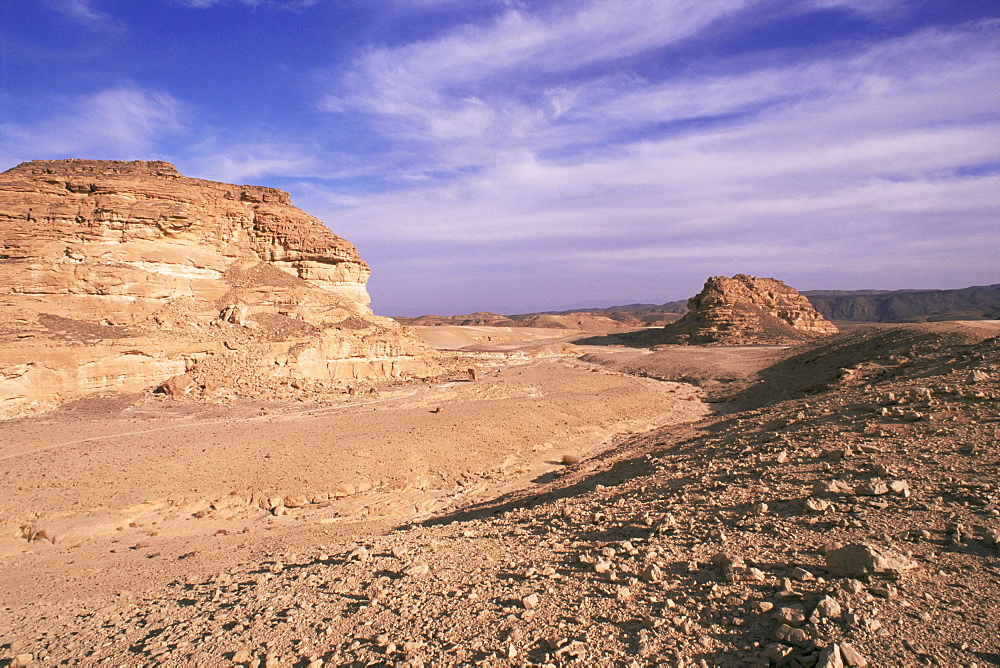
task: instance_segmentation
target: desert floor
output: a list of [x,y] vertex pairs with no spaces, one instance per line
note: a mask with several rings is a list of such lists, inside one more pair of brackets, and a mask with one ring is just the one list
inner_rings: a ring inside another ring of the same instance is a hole
[[[306,397],[296,403],[238,402],[211,405],[148,395],[110,396],[77,402],[45,415],[0,422],[0,665],[377,665],[816,665],[861,650],[873,665],[989,665],[1000,660],[998,619],[996,354],[981,342],[1000,328],[980,323],[917,328],[842,344],[812,368],[784,347],[638,349],[574,344],[580,332],[510,328],[425,327],[426,340],[454,358],[455,373],[431,382],[386,384],[372,394]],[[827,541],[881,546],[906,560],[907,575],[877,569],[842,580],[824,571],[823,546]],[[877,412],[906,395],[923,413],[916,419]],[[906,483],[906,494],[862,489],[882,480]],[[918,389],[930,384],[934,394],[924,407]],[[822,487],[836,477],[850,490]]]
[[[6,577],[0,580],[0,594],[9,605],[37,599],[40,582],[46,582],[44,597],[128,589],[170,580],[204,562],[214,570],[246,558],[244,552],[291,539],[274,534],[313,526],[328,534],[351,536],[360,520],[382,527],[492,494],[509,485],[528,485],[560,466],[563,455],[585,457],[610,445],[616,436],[699,418],[707,411],[694,387],[637,377],[582,361],[559,345],[581,333],[513,328],[425,328],[428,340],[441,350],[464,348],[469,368],[478,367],[476,382],[461,371],[433,382],[396,383],[358,397],[343,395],[290,404],[240,401],[214,406],[151,395],[115,395],[75,402],[45,416],[1,422],[0,516],[5,520],[0,545]],[[276,516],[260,505],[277,498],[300,499],[301,507]],[[190,554],[177,569],[161,568],[181,554]],[[28,543],[25,523],[37,538]]]

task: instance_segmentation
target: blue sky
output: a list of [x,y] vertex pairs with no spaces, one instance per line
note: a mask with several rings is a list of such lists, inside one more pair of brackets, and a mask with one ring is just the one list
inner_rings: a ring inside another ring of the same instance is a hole
[[376,313],[400,315],[488,310],[506,313],[687,298],[711,275],[745,273],[778,278],[799,289],[954,288],[1000,281],[1000,2],[985,0],[33,0],[0,3],[0,169],[41,158],[165,159],[189,176],[286,188],[296,203],[356,245],[374,270],[370,288]]

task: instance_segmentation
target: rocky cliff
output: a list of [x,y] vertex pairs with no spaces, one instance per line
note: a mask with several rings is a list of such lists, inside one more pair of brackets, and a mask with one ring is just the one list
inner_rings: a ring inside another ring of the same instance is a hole
[[806,298],[790,287],[778,280],[739,274],[731,278],[721,276],[709,278],[701,292],[688,301],[688,312],[678,321],[668,325],[656,335],[656,341],[663,343],[717,344],[735,345],[757,343],[786,343],[838,333],[838,328],[817,312]]
[[350,243],[330,231],[321,221],[292,206],[287,192],[271,188],[226,184],[184,177],[169,162],[63,160],[27,162],[0,174],[0,412],[0,417],[106,390],[134,391],[185,373],[184,394],[213,393],[219,396],[279,391],[312,382],[334,387],[367,381],[427,375],[434,370],[433,352],[394,321],[371,314],[366,286],[370,270]]

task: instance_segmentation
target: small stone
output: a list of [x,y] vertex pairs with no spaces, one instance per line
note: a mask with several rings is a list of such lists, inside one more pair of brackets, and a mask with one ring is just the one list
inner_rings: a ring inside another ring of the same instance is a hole
[[846,579],[842,584],[842,588],[850,594],[860,594],[864,589],[864,585],[861,581],[854,579]]
[[713,565],[724,568],[727,568],[739,562],[740,564],[744,563],[742,559],[738,557],[734,557],[724,552],[719,552],[712,556],[710,561]]
[[594,564],[593,568],[595,573],[602,574],[609,572],[612,568],[612,563],[603,559],[598,559],[598,561]]
[[22,653],[14,656],[8,665],[14,668],[23,668],[30,665],[34,660],[33,654],[29,653]]
[[841,655],[839,647],[836,643],[829,645],[820,652],[815,665],[816,668],[844,668],[844,664]]
[[360,562],[367,562],[370,558],[370,551],[364,546],[358,546],[347,554],[346,559],[349,562],[353,560],[356,560]]
[[891,599],[896,597],[898,593],[895,587],[888,586],[886,587],[871,587],[867,590],[873,595],[885,599]]
[[814,580],[815,576],[810,572],[800,567],[795,567],[789,573],[791,577],[798,581],[803,582]]
[[780,598],[791,599],[801,599],[802,595],[794,590],[791,580],[788,578],[782,578],[782,589],[778,591],[776,595]]
[[633,599],[633,594],[631,588],[627,586],[621,586],[617,587],[615,596],[618,601],[627,601]]
[[288,508],[301,508],[309,505],[310,501],[309,497],[305,495],[296,495],[292,496],[287,496],[283,498],[283,505]]
[[786,660],[790,658],[795,649],[786,645],[775,643],[767,645],[763,653],[763,657],[779,665],[783,664]]
[[187,396],[198,388],[194,378],[187,374],[181,374],[170,378],[163,382],[157,389],[162,393],[175,398]]
[[769,513],[769,506],[765,503],[756,503],[752,508],[753,513],[759,515],[763,515]]
[[806,620],[805,612],[803,606],[799,605],[781,607],[778,612],[774,615],[775,620],[790,626],[797,627],[802,626]]
[[853,544],[831,551],[825,555],[828,570],[831,574],[839,576],[856,577],[872,573],[887,572],[901,572],[914,568],[915,564],[910,560],[889,550],[875,548],[869,545],[859,544]]
[[787,624],[783,624],[776,630],[776,639],[793,645],[802,646],[806,645],[809,641],[809,635],[806,630],[799,628],[795,628]]
[[777,454],[775,458],[776,462],[780,464],[785,462],[788,458],[788,453],[786,450],[782,450]]
[[403,570],[404,575],[415,577],[426,575],[430,572],[430,568],[426,563],[420,562],[416,562]]
[[522,605],[528,610],[532,610],[536,608],[539,604],[540,600],[537,594],[533,593],[522,598],[521,601]]
[[826,555],[845,546],[841,541],[829,541],[822,546],[820,550],[823,555]]
[[829,596],[825,596],[817,604],[810,619],[811,621],[821,619],[839,619],[842,614],[842,608],[837,600]]
[[828,500],[810,497],[804,503],[806,509],[817,512],[824,512],[831,508],[833,504]]
[[250,651],[246,649],[241,649],[233,654],[232,661],[235,663],[247,663],[251,660],[252,656]]
[[839,647],[844,660],[845,664],[854,668],[866,668],[869,662],[848,643],[841,643]]
[[985,381],[990,379],[990,375],[982,370],[974,370],[969,373],[968,379],[968,383],[977,383]]
[[818,480],[813,484],[813,490],[814,494],[848,494],[853,493],[853,489],[845,482],[838,480],[830,480],[826,481]]
[[889,493],[890,488],[887,484],[880,482],[876,483],[862,484],[856,488],[856,494],[864,496],[880,496]]
[[766,601],[754,601],[751,605],[751,610],[756,613],[763,614],[773,609],[774,605],[772,602]]
[[664,576],[662,569],[655,563],[651,563],[643,569],[640,575],[646,582],[658,582],[662,580]]

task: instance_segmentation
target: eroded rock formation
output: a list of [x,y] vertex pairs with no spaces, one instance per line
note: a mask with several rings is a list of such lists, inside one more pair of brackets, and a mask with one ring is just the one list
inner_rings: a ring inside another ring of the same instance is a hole
[[313,382],[336,386],[366,381],[427,375],[434,370],[433,352],[394,321],[372,315],[366,285],[370,270],[350,243],[333,233],[317,219],[292,206],[287,192],[270,188],[226,184],[184,177],[166,161],[28,161],[0,175],[0,417],[34,406],[44,406],[104,390],[134,391],[186,372],[194,378],[197,390],[221,395],[280,390],[287,385]]
[[657,337],[657,342],[667,343],[714,344],[788,343],[838,333],[838,328],[815,310],[807,299],[792,288],[777,280],[739,274],[731,278],[720,276],[709,278],[701,292],[688,301],[688,312],[677,322],[667,325]]

